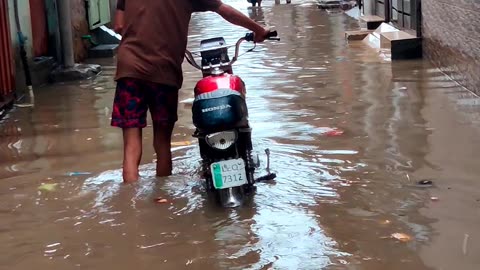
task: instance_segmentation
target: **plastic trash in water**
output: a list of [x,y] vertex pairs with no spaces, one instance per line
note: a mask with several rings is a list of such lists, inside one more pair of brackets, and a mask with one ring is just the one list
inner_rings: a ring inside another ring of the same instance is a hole
[[324,133],[325,135],[329,137],[333,137],[340,136],[344,134],[344,131],[339,129],[335,129],[337,128],[333,129]]
[[66,175],[68,176],[81,176],[90,175],[93,173],[87,172],[71,172]]
[[380,223],[382,225],[390,225],[392,222],[390,220],[386,219],[387,220],[381,220]]
[[432,187],[433,185],[433,181],[431,180],[425,179],[427,180],[423,180],[417,181],[416,186],[419,187],[425,188],[426,187]]
[[156,204],[157,203],[162,204],[168,203],[168,200],[164,198],[159,198],[161,197],[155,199]]
[[52,192],[50,191],[55,191],[56,188],[58,184],[56,183],[42,183],[38,188],[38,190],[43,191]]
[[402,242],[407,242],[412,240],[412,237],[404,233],[394,233],[390,235],[392,236],[391,237],[396,239]]
[[190,141],[182,141],[178,142],[173,142],[172,141],[171,146],[188,146],[192,144],[192,142]]

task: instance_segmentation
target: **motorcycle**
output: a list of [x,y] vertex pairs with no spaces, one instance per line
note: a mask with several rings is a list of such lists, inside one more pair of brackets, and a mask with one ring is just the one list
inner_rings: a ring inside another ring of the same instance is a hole
[[[202,72],[203,78],[197,82],[194,91],[194,99],[192,107],[192,120],[196,129],[193,135],[198,140],[201,159],[203,176],[206,181],[206,188],[209,193],[213,193],[220,204],[224,207],[237,207],[243,205],[247,199],[256,190],[255,183],[264,180],[273,180],[276,176],[269,168],[270,159],[269,150],[265,150],[267,157],[267,175],[254,179],[255,170],[260,166],[258,155],[256,161],[253,159],[252,132],[248,119],[248,110],[246,102],[246,89],[245,84],[239,76],[233,74],[232,66],[238,60],[240,45],[245,41],[251,42],[255,39],[253,33],[249,33],[237,41],[235,45],[227,45],[223,36],[200,41],[200,51],[186,51],[185,57],[189,64]],[[276,31],[271,31],[266,40],[278,40]],[[235,56],[230,60],[228,49],[235,46]],[[201,56],[201,65],[196,62],[194,55]]]

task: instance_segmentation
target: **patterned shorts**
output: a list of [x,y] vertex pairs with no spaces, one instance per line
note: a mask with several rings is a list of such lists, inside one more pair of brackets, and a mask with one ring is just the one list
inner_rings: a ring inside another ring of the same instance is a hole
[[178,90],[174,87],[131,78],[122,78],[117,81],[116,91],[113,105],[111,125],[116,127],[125,128],[144,128],[147,124],[146,120],[147,116],[147,111],[150,110],[152,120],[154,124],[172,124],[176,122],[178,118],[177,114],[178,98]]

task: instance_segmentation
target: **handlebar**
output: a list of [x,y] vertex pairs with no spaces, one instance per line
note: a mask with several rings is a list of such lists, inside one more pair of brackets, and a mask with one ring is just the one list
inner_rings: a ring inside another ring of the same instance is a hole
[[[240,46],[243,41],[252,42],[254,41],[254,34],[253,32],[245,34],[245,37],[240,38],[236,43],[235,48],[235,54],[231,61],[230,61],[228,65],[232,65],[238,60],[239,54],[239,50]],[[200,70],[202,70],[202,66],[198,65],[194,58],[192,52],[186,49],[185,56],[190,65]],[[270,31],[265,40],[280,41],[280,38],[277,37],[278,35],[277,31]]]
[[[267,40],[271,40],[280,41],[280,38],[277,37],[278,35],[277,31],[270,31],[265,38]],[[254,41],[254,33],[252,32],[246,34],[245,39],[246,41],[250,42]]]

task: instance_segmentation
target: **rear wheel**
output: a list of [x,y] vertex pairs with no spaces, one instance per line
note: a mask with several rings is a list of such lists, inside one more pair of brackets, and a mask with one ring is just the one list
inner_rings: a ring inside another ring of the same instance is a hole
[[218,156],[218,152],[212,152],[211,147],[207,145],[204,139],[199,138],[200,152],[202,159],[202,166],[203,176],[206,181],[206,187],[209,193],[213,193],[216,199],[222,207],[226,207],[228,208],[241,206],[246,200],[249,195],[254,192],[255,188],[254,184],[255,182],[254,177],[255,165],[252,156],[252,151],[251,132],[240,132],[236,146],[235,151],[231,151],[229,155],[227,152],[225,159],[234,158],[241,158],[245,161],[245,166],[248,183],[242,186],[223,189],[215,189],[213,182],[212,173],[210,170],[210,165],[218,160],[223,160],[223,157]]
[[244,189],[244,187],[240,186],[241,187],[236,187],[218,190],[217,189],[216,194],[217,198],[222,206],[226,208],[231,208],[238,207],[243,205],[246,199],[246,195]]

